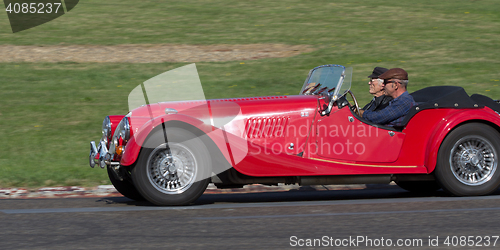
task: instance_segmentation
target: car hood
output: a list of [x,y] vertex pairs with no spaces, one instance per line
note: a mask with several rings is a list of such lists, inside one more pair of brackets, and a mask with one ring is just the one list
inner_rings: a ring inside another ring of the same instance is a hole
[[318,101],[318,96],[313,96],[296,95],[292,96],[273,96],[253,97],[188,101],[163,102],[142,106],[131,111],[129,115],[137,120],[154,119],[172,114],[186,116],[200,120],[207,124],[218,127],[223,126],[234,121],[243,121],[257,117],[264,118],[271,117],[300,116],[302,112],[307,112],[308,115],[313,113],[317,109]]
[[273,96],[251,97],[239,98],[202,100],[189,101],[161,102],[149,105],[144,105],[135,109],[131,110],[131,115],[136,116],[154,118],[167,114],[174,114],[174,113],[191,116],[203,120],[210,118],[210,113],[213,118],[218,118],[232,114],[237,111],[237,115],[248,116],[266,116],[278,114],[287,114],[291,112],[299,112],[304,109],[316,108],[318,100],[317,96],[311,96],[296,95],[292,96]]

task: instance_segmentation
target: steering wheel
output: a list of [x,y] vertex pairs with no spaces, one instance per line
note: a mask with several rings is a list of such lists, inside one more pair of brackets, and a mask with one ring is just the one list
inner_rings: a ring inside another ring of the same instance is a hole
[[308,94],[312,92],[320,86],[320,83],[316,84],[315,86],[311,87],[306,87],[302,93],[303,94]]
[[[361,117],[361,115],[358,103],[353,93],[349,90],[348,92],[351,96],[353,100],[354,104],[354,106],[353,106],[349,103],[350,107],[353,111],[354,112],[359,116]],[[348,102],[350,102],[347,99],[346,99]]]

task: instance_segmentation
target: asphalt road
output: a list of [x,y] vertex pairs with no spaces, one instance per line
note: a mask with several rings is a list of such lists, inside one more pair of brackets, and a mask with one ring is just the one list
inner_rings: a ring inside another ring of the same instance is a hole
[[418,196],[394,187],[359,190],[331,191],[297,191],[251,194],[217,194],[203,195],[195,205],[182,207],[157,207],[145,202],[137,202],[122,198],[48,199],[0,200],[0,245],[2,250],[9,249],[277,249],[304,248],[309,245],[322,248],[369,249],[474,249],[500,248],[500,240],[495,242],[500,233],[500,192],[484,197],[451,197],[442,192],[436,192],[426,196]]

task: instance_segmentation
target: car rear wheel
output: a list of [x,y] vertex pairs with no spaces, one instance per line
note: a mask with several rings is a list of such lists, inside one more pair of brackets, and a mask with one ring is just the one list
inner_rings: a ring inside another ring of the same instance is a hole
[[107,167],[107,170],[109,178],[116,190],[124,196],[130,199],[138,201],[145,201],[144,197],[140,194],[134,185],[131,180],[127,179],[122,180],[118,179],[109,167]]
[[484,124],[474,123],[469,123],[461,126],[452,131],[445,139],[442,144],[439,151],[437,165],[435,171],[435,175],[444,190],[454,195],[459,196],[486,195],[495,191],[500,185],[500,172],[498,168],[500,153],[500,134],[493,128]]
[[436,191],[440,189],[441,188],[439,184],[435,181],[396,181],[396,184],[403,189],[404,189],[411,192],[420,193],[427,193]]
[[201,140],[190,132],[182,129],[174,128],[166,128],[167,140],[165,144],[165,137],[163,131],[159,131],[149,138],[143,147],[139,156],[138,161],[132,172],[132,178],[136,187],[143,196],[149,201],[157,205],[186,205],[194,201],[202,195],[208,184],[211,171],[211,159],[208,151]]

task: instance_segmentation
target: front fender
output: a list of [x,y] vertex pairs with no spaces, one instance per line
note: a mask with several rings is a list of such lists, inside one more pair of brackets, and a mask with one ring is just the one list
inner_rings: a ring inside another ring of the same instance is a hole
[[140,128],[136,128],[132,127],[134,131],[134,135],[129,141],[126,146],[119,165],[127,166],[132,165],[136,161],[142,146],[144,142],[153,131],[162,127],[162,123],[168,124],[170,122],[177,122],[191,126],[197,128],[205,133],[212,131],[212,126],[206,124],[202,121],[198,119],[188,116],[181,114],[167,114],[149,120],[143,124]]
[[498,130],[500,129],[500,115],[487,107],[480,109],[476,109],[458,110],[455,112],[449,114],[438,123],[436,125],[426,148],[426,154],[425,165],[427,168],[429,173],[433,172],[436,166],[440,146],[448,134],[454,129],[465,123],[476,122],[484,123],[492,125]]
[[[135,163],[137,159],[143,144],[149,136],[162,129],[162,124],[165,124],[165,127],[176,127],[188,130],[199,137],[205,144],[210,152],[215,161],[219,162],[223,160],[233,166],[240,162],[247,155],[248,151],[247,140],[241,137],[241,133],[238,133],[241,128],[241,120],[238,118],[218,128],[193,117],[180,114],[171,114],[158,117],[148,122],[142,126],[131,140],[127,143],[124,154],[121,159],[120,164],[124,166],[129,166]],[[216,172],[221,172],[227,169],[218,167]],[[230,132],[235,132],[234,134]]]

